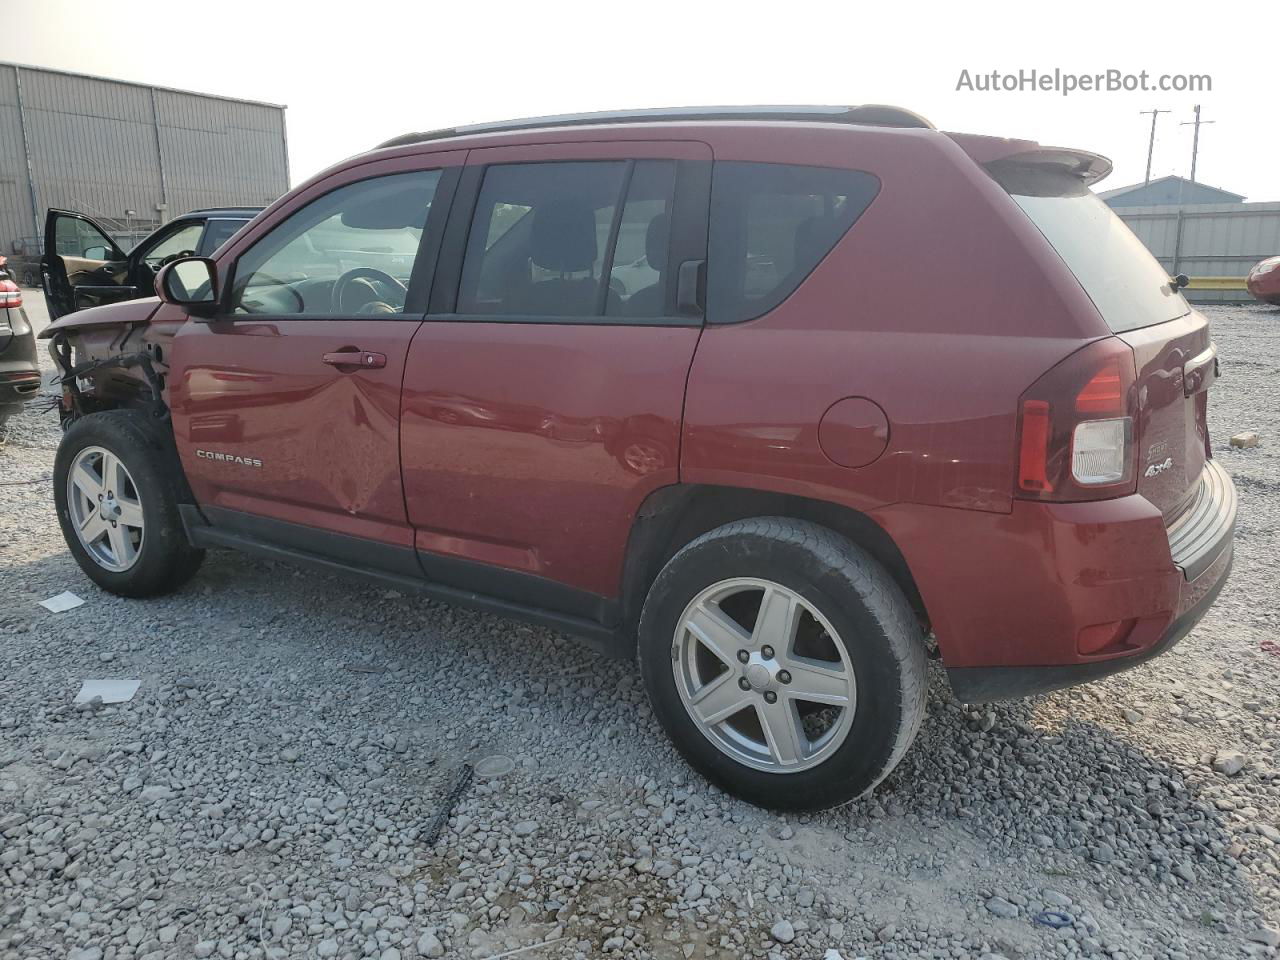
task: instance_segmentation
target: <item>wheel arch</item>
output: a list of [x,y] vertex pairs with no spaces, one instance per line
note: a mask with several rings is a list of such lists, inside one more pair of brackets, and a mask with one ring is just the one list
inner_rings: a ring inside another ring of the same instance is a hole
[[621,595],[621,615],[624,635],[633,638],[647,592],[666,562],[686,544],[707,532],[732,521],[764,516],[776,516],[816,523],[842,535],[866,551],[883,566],[904,593],[924,632],[928,632],[930,622],[923,598],[903,554],[888,533],[867,514],[826,501],[749,488],[699,484],[677,484],[657,489],[645,499],[635,516],[628,539],[624,562]]

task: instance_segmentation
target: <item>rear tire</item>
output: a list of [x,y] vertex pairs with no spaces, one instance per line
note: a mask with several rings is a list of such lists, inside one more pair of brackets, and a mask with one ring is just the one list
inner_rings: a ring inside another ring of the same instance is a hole
[[131,410],[114,410],[90,414],[75,421],[65,432],[56,454],[53,479],[57,514],[67,545],[84,573],[104,590],[126,597],[146,597],[170,593],[191,579],[202,563],[205,552],[190,545],[177,506],[188,499],[187,486],[170,439],[143,413]]
[[756,518],[729,523],[687,544],[664,566],[645,599],[639,630],[639,662],[653,708],[677,749],[707,779],[749,802],[772,809],[815,810],[846,803],[870,791],[895,768],[918,732],[926,709],[927,653],[916,617],[898,585],[866,552],[826,527],[784,518]]

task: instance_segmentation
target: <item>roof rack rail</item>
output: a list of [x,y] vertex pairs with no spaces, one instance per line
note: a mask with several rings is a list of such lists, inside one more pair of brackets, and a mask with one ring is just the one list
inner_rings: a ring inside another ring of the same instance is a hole
[[728,106],[659,108],[624,111],[606,111],[538,117],[468,125],[426,132],[404,134],[378,144],[377,150],[473,134],[508,132],[534,128],[667,121],[754,120],[776,121],[827,122],[894,127],[936,129],[928,120],[913,111],[888,105],[867,104],[855,106]]

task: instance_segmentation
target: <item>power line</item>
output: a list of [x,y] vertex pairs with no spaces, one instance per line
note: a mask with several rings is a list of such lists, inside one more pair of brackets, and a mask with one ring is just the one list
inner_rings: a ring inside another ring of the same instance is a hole
[[1150,181],[1156,126],[1156,122],[1159,114],[1172,112],[1169,110],[1154,109],[1141,111],[1139,115],[1152,114],[1151,128],[1144,184],[1149,183]]
[[1201,120],[1201,106],[1198,104],[1194,106],[1194,121],[1184,122],[1179,125],[1194,125],[1194,130],[1192,156],[1190,176],[1191,182],[1196,182],[1196,174],[1198,150],[1198,143],[1201,123],[1207,124],[1217,122],[1215,121]]

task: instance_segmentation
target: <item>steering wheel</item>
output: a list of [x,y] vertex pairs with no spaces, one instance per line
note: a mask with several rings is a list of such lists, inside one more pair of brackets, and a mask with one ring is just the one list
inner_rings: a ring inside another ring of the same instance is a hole
[[357,267],[343,273],[334,283],[331,295],[331,312],[338,315],[350,312],[345,305],[348,288],[357,282],[372,295],[372,299],[366,299],[357,310],[365,312],[365,308],[375,303],[385,304],[393,313],[397,308],[381,300],[381,296],[373,281],[385,284],[400,291],[402,295],[407,295],[407,286],[396,278],[385,272],[371,267]]
[[195,255],[195,250],[183,250],[162,258],[157,267],[163,267],[180,258],[191,257]]

